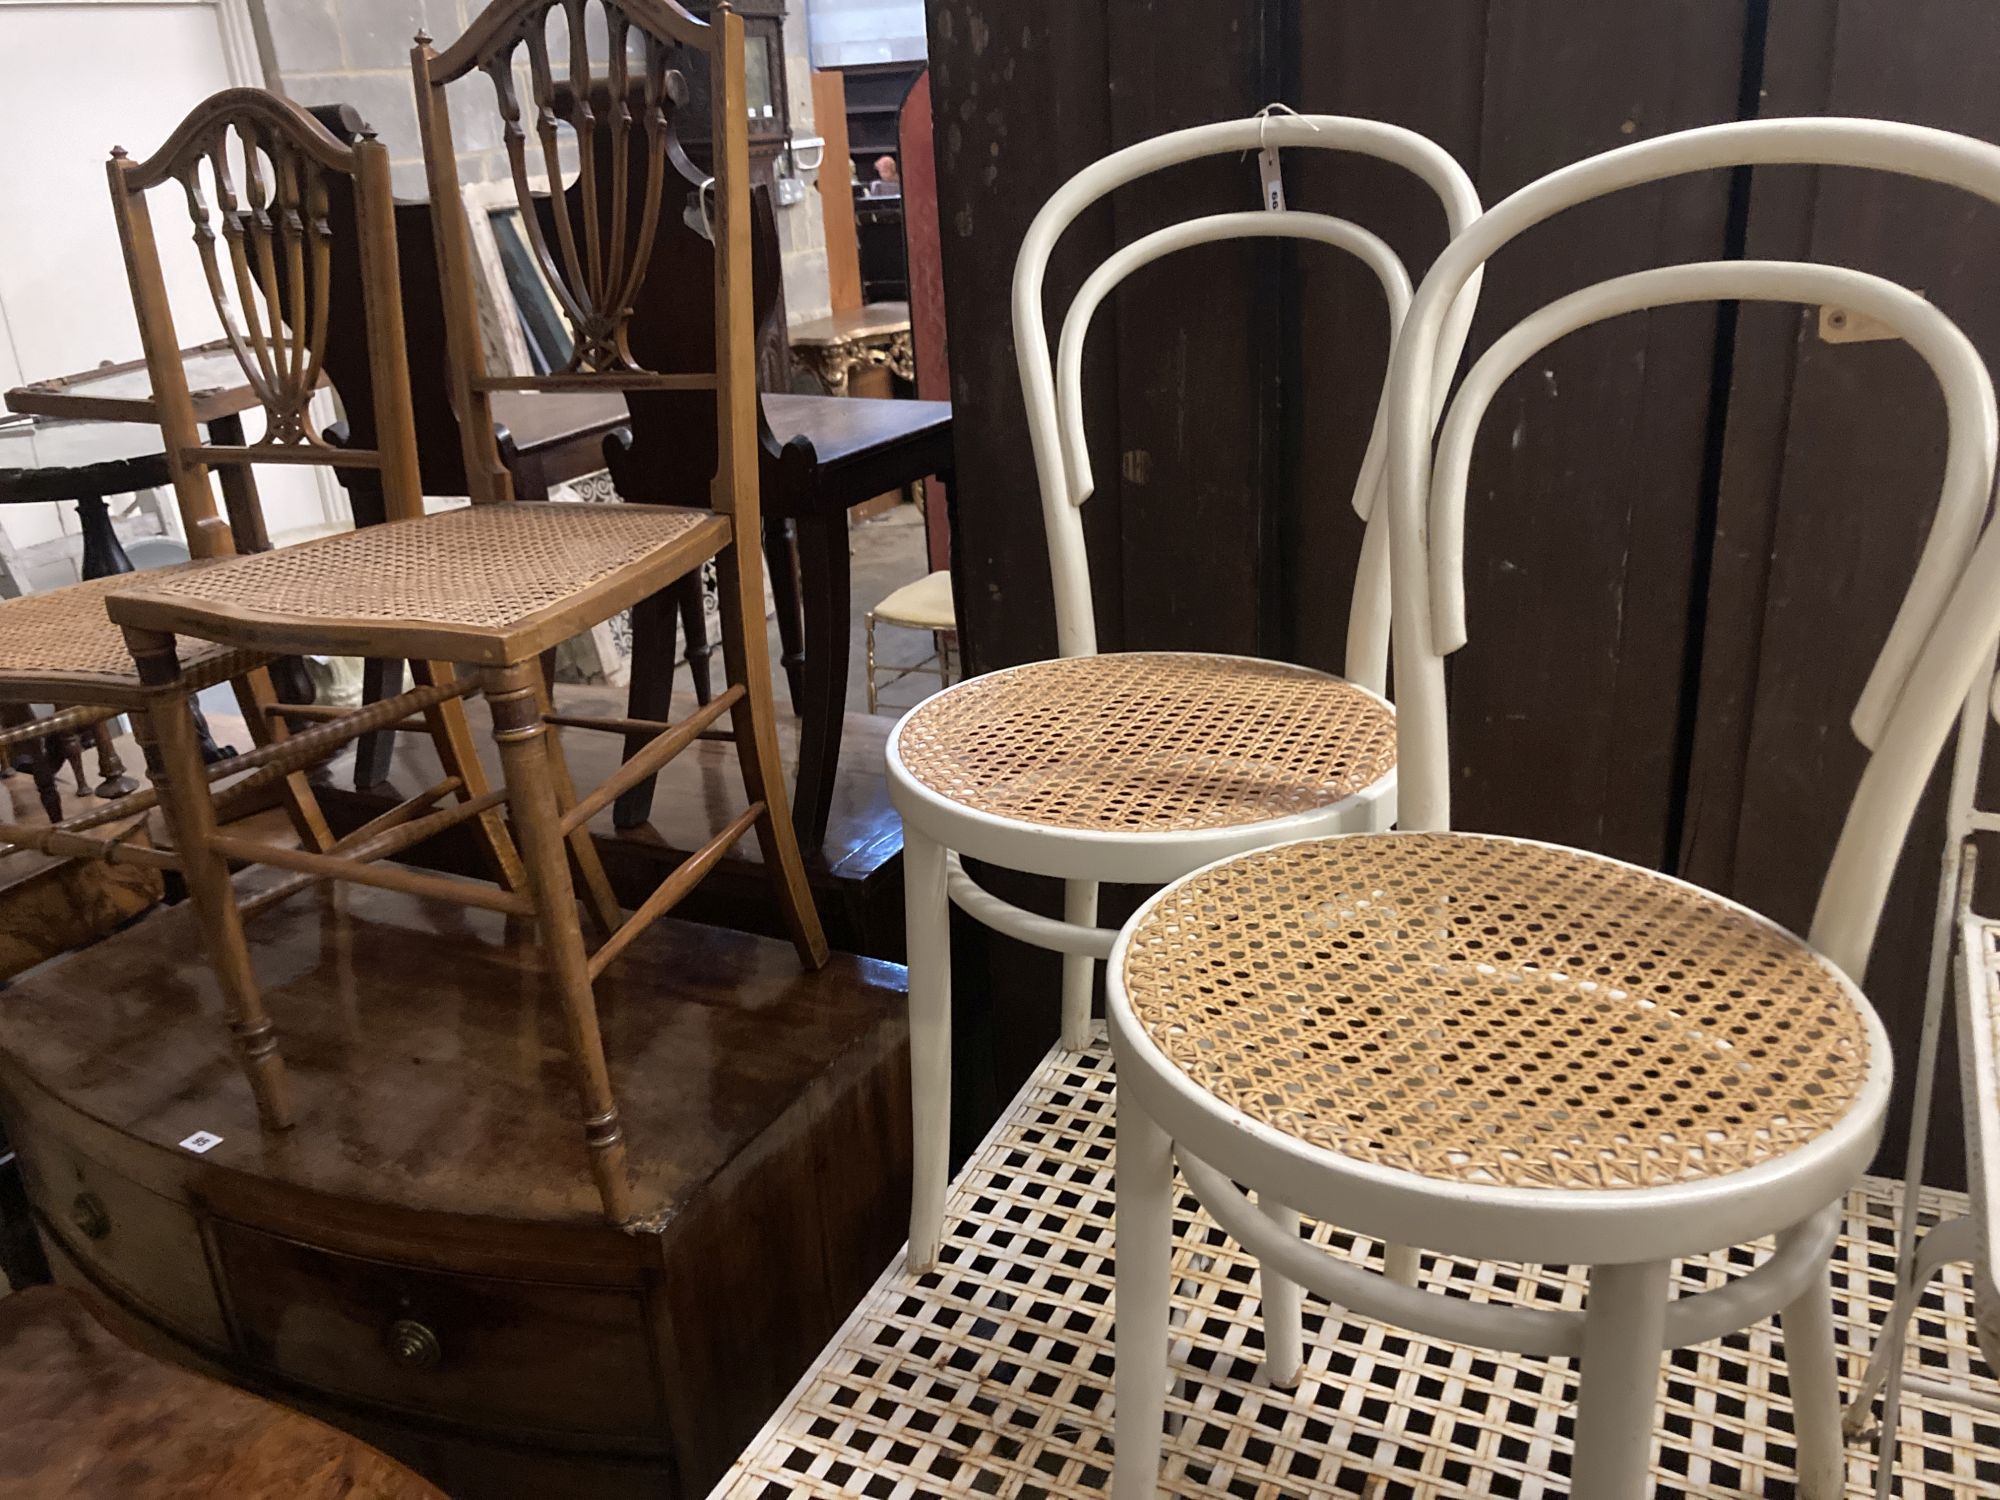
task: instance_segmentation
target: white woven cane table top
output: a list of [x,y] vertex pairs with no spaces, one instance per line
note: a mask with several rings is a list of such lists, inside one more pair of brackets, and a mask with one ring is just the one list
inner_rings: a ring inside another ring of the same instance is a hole
[[980,812],[1048,827],[1112,833],[1182,832],[1260,822],[1333,805],[1382,780],[1396,765],[1394,713],[1374,697],[1337,678],[1285,663],[1198,654],[1134,652],[1048,660],[973,678],[928,698],[905,719],[896,747],[907,771],[931,791]]
[[1239,857],[1170,887],[1133,930],[1121,971],[1133,1012],[1158,1048],[1196,1084],[1253,1119],[1348,1158],[1464,1183],[1554,1189],[1650,1188],[1715,1177],[1779,1157],[1835,1125],[1854,1103],[1869,1073],[1871,1045],[1863,1017],[1837,971],[1797,939],[1703,892],[1612,860],[1540,844],[1466,834],[1357,835],[1298,843]]

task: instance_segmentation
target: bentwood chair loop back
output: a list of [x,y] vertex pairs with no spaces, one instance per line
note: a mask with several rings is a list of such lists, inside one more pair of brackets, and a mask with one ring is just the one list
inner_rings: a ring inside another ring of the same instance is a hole
[[[1917,796],[2000,628],[2000,531],[1982,530],[2000,433],[1991,378],[1965,335],[1919,295],[1860,271],[1782,262],[1703,263],[1639,272],[1572,292],[1503,333],[1468,371],[1433,447],[1430,433],[1444,319],[1472,273],[1530,224],[1616,188],[1700,169],[1773,161],[1871,165],[1957,184],[2000,202],[2000,146],[1874,121],[1762,121],[1687,132],[1608,152],[1528,185],[1486,213],[1443,252],[1415,296],[1392,366],[1389,403],[1393,600],[1404,832],[1302,842],[1219,862],[1163,890],[1121,932],[1107,984],[1119,1091],[1118,1494],[1152,1494],[1160,1451],[1173,1167],[1263,1265],[1267,1355],[1280,1382],[1299,1353],[1298,1286],[1429,1336],[1581,1361],[1570,1491],[1596,1500],[1646,1495],[1661,1353],[1782,1313],[1801,1496],[1829,1500],[1845,1492],[1828,1264],[1845,1199],[1878,1145],[1892,1072],[1885,1033],[1857,986]],[[1930,364],[1944,397],[1949,437],[1931,536],[1854,719],[1869,756],[1805,941],[1720,896],[1618,861],[1526,840],[1448,832],[1442,654],[1463,641],[1458,543],[1472,441],[1505,378],[1554,340],[1603,319],[1656,306],[1720,299],[1834,303],[1880,319]],[[1432,1295],[1306,1249],[1295,1232],[1300,1210],[1357,1231],[1457,1255],[1590,1266],[1587,1306],[1571,1311],[1502,1309]],[[1672,1260],[1769,1235],[1777,1251],[1744,1277],[1700,1295],[1669,1296]]]
[[[1388,635],[1385,517],[1374,502],[1383,468],[1380,416],[1355,488],[1356,505],[1369,523],[1349,641],[1349,680],[1279,662],[1220,655],[1097,651],[1079,508],[1092,492],[1089,459],[1082,442],[1080,363],[1095,311],[1124,278],[1181,249],[1233,239],[1274,237],[1324,245],[1359,259],[1381,284],[1392,337],[1409,298],[1409,277],[1390,247],[1364,227],[1322,213],[1266,210],[1198,216],[1151,233],[1109,256],[1085,281],[1067,311],[1053,359],[1044,318],[1044,276],[1055,243],[1083,212],[1121,186],[1186,161],[1269,146],[1359,153],[1403,166],[1438,195],[1449,230],[1460,232],[1480,209],[1471,180],[1444,149],[1401,127],[1331,115],[1229,121],[1171,133],[1112,153],[1062,185],[1031,224],[1016,264],[1013,298],[1017,350],[1051,554],[1061,658],[974,677],[942,691],[900,719],[887,748],[890,795],[904,822],[916,1150],[910,1264],[925,1269],[937,1259],[945,1194],[949,1081],[948,899],[1000,932],[1063,954],[1063,1045],[1087,1044],[1094,965],[1108,954],[1113,934],[1096,924],[1098,883],[1168,881],[1223,854],[1309,833],[1385,827],[1395,818],[1395,716],[1381,695]],[[960,855],[1066,881],[1064,920],[1031,914],[983,890],[962,870]],[[1453,323],[1461,340],[1474,295],[1468,292]]]
[[[640,1217],[595,1007],[593,980],[753,828],[801,957],[816,966],[826,953],[782,808],[767,801],[768,684],[747,681],[742,653],[733,656],[731,688],[681,724],[611,721],[616,733],[645,729],[648,748],[618,775],[661,764],[732,711],[749,806],[623,918],[588,825],[624,784],[615,780],[580,799],[571,781],[538,663],[542,652],[665,587],[729,545],[729,517],[663,507],[515,504],[488,490],[472,507],[426,516],[418,512],[415,464],[388,497],[393,520],[274,551],[220,560],[194,573],[132,580],[107,601],[147,685],[175,681],[181,670],[176,637],[246,649],[410,659],[420,667],[417,687],[352,712],[311,710],[315,725],[247,759],[249,787],[373,729],[429,722],[447,753],[442,779],[329,846],[293,849],[224,831],[197,760],[185,703],[155,712],[149,758],[196,896],[212,963],[223,986],[265,1122],[280,1128],[292,1119],[282,1066],[246,946],[228,863],[263,863],[293,873],[277,892],[335,878],[532,918],[574,1061],[588,1162],[606,1218],[621,1225]],[[342,149],[309,117],[280,115],[327,171],[351,161],[380,253],[368,269],[369,334],[401,343],[391,208],[382,149],[370,140]],[[388,864],[389,857],[470,818],[487,828],[500,888]],[[456,717],[463,698],[484,693],[505,783],[489,791]],[[411,424],[406,384],[378,366],[378,453],[400,452]],[[366,463],[369,450],[328,449],[302,424],[284,427],[271,451]],[[294,261],[292,308],[313,308],[316,301]],[[579,890],[602,943],[587,950],[577,909]],[[135,217],[142,271],[151,230]]]

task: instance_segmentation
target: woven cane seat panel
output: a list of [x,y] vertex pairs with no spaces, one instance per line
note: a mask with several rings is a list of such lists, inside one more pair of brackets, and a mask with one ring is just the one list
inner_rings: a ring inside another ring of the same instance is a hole
[[[134,575],[115,575],[0,602],[0,683],[11,677],[43,681],[55,677],[102,680],[106,685],[136,690],[140,683],[122,631],[106,614],[105,596],[115,590],[132,588],[138,579],[153,587],[195,577],[216,565],[211,562],[194,562]],[[179,654],[184,668],[208,667],[239,655],[224,646],[189,640]]]
[[244,606],[263,616],[289,616],[302,620],[365,620],[504,631],[716,521],[709,512],[661,507],[531,503],[477,505],[415,519],[366,527],[228,561],[219,568],[146,586],[147,593]]
[[1415,833],[1352,836],[1297,844],[1238,858],[1172,887],[1135,928],[1124,959],[1123,984],[1138,1022],[1171,1061],[1218,1100],[1265,1124],[1351,1159],[1467,1184],[1566,1189],[1652,1188],[1721,1176],[1779,1157],[1835,1125],[1854,1103],[1869,1072],[1870,1044],[1862,1015],[1837,971],[1796,939],[1706,894],[1602,857],[1504,839]]
[[897,749],[910,775],[943,797],[989,814],[1052,827],[1105,832],[1168,832],[1239,826],[1325,807],[1362,791],[1394,769],[1396,752],[1394,713],[1368,694],[1341,680],[1284,663],[1176,653],[1120,653],[1046,661],[974,678],[929,699],[907,716]]

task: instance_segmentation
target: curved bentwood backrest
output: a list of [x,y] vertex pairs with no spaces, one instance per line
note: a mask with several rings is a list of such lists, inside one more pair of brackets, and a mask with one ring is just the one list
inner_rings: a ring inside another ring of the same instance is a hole
[[[509,498],[512,488],[495,442],[488,398],[495,389],[715,391],[721,453],[712,494],[717,509],[732,512],[754,503],[756,411],[742,21],[722,6],[710,25],[668,0],[495,0],[456,43],[440,54],[420,35],[412,56],[444,289],[453,387],[475,500]],[[490,82],[524,235],[569,327],[573,343],[565,364],[545,375],[492,374],[486,369],[465,206],[462,199],[446,86],[476,71]],[[664,220],[699,214],[717,249],[712,286],[650,289],[650,295],[713,297],[717,309],[714,365],[708,372],[652,372],[635,357],[627,334]],[[697,57],[706,75],[711,109],[712,187],[690,189],[674,116]]]
[[[1093,202],[1151,172],[1198,158],[1270,147],[1323,149],[1376,157],[1410,170],[1438,195],[1451,234],[1459,234],[1480,213],[1476,189],[1460,165],[1433,141],[1399,126],[1347,117],[1277,114],[1223,122],[1174,132],[1116,151],[1074,176],[1055,193],[1030,225],[1017,260],[1012,296],[1018,360],[1050,549],[1060,652],[1065,656],[1095,653],[1096,634],[1079,508],[1095,489],[1082,420],[1081,363],[1090,323],[1103,299],[1131,272],[1177,250],[1227,239],[1265,237],[1317,241],[1357,256],[1377,276],[1389,305],[1392,341],[1409,299],[1407,273],[1386,243],[1353,223],[1324,214],[1282,210],[1219,214],[1183,221],[1151,233],[1113,254],[1086,280],[1064,318],[1056,363],[1051,362],[1043,305],[1044,278],[1052,249],[1068,226]],[[1369,525],[1356,582],[1347,649],[1348,677],[1378,692],[1384,686],[1388,640],[1388,574],[1381,508],[1374,503],[1383,479],[1387,404],[1379,411],[1353,496],[1356,510]],[[1450,350],[1440,367],[1448,380],[1469,326],[1477,295],[1477,274],[1466,282],[1441,332]]]
[[[107,173],[168,461],[193,552],[204,556],[233,551],[229,532],[217,521],[208,466],[297,463],[379,468],[391,516],[421,514],[386,148],[368,135],[349,148],[296,105],[262,90],[239,87],[218,93],[194,108],[159,151],[141,162],[114,148]],[[266,432],[257,442],[239,448],[204,443],[195,420],[147,197],[149,190],[172,183],[184,203],[211,300],[247,384],[266,413]],[[352,193],[376,412],[377,449],[335,449],[317,434],[308,408],[324,376],[333,285],[329,201],[334,193]]]
[[1962,332],[1918,296],[1864,272],[1794,263],[1722,262],[1670,267],[1614,279],[1553,302],[1508,333],[1468,373],[1431,463],[1429,395],[1435,374],[1430,352],[1456,290],[1499,246],[1561,209],[1625,186],[1718,166],[1806,163],[1875,167],[1958,186],[2000,203],[2000,147],[1924,127],[1863,120],[1776,120],[1716,126],[1620,148],[1541,179],[1496,206],[1441,256],[1415,297],[1391,372],[1389,439],[1401,824],[1429,830],[1449,826],[1448,758],[1442,658],[1465,643],[1461,537],[1466,469],[1478,422],[1499,383],[1534,352],[1571,330],[1620,313],[1679,302],[1728,299],[1837,303],[1882,319],[1928,360],[1943,393],[1949,425],[1948,451],[1936,514],[1915,574],[1852,718],[1855,733],[1871,754],[1826,876],[1810,938],[1857,979],[1865,967],[1889,881],[1918,796],[2000,624],[2000,539],[1980,532],[1993,484],[1996,424],[1990,376]]

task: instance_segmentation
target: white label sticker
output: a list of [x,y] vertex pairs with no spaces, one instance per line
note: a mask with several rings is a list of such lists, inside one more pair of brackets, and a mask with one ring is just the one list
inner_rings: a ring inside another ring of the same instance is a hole
[[1264,207],[1271,211],[1284,211],[1286,207],[1278,149],[1266,145],[1260,149],[1258,160],[1263,192]]
[[197,1131],[179,1143],[181,1147],[197,1154],[204,1154],[223,1142],[223,1137],[206,1131]]

